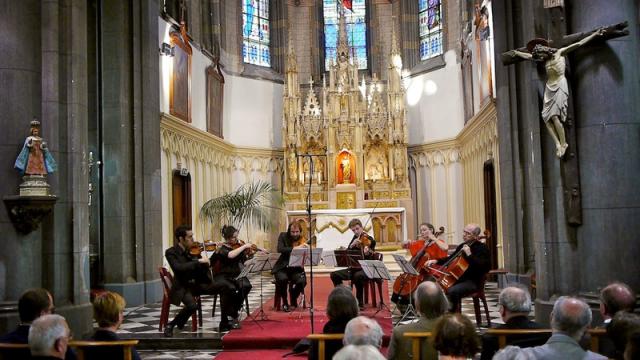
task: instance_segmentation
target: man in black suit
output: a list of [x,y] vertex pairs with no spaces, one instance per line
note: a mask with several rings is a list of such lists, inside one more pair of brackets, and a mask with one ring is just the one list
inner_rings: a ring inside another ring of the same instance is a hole
[[[24,344],[28,344],[28,336],[30,327],[33,321],[42,316],[52,314],[55,309],[53,299],[51,295],[46,289],[38,288],[34,288],[26,291],[22,294],[18,302],[18,310],[20,319],[20,323],[14,331],[0,337],[0,342],[7,343]],[[76,359],[75,353],[68,347],[65,354],[65,359]],[[25,354],[28,358],[28,349]]]
[[447,291],[447,295],[450,301],[451,312],[460,312],[460,303],[462,298],[477,291],[481,286],[486,274],[489,270],[490,266],[490,255],[489,250],[485,244],[480,241],[479,237],[481,230],[479,226],[475,224],[467,224],[463,231],[463,236],[464,242],[459,245],[451,256],[438,260],[428,260],[425,265],[430,266],[437,263],[441,265],[446,263],[454,257],[461,256],[468,262],[469,266],[462,276]]
[[213,283],[197,283],[195,279],[210,266],[210,260],[205,256],[198,258],[193,257],[190,253],[190,249],[194,243],[192,227],[184,224],[175,229],[175,236],[178,243],[165,251],[165,256],[174,274],[174,282],[171,287],[170,300],[173,305],[179,306],[182,301],[185,306],[168,325],[164,328],[164,334],[167,338],[173,336],[174,326],[182,329],[187,321],[197,309],[197,305],[193,296],[205,293],[214,293]]
[[[533,321],[529,320],[528,316],[531,310],[531,300],[530,295],[527,290],[514,286],[509,286],[500,292],[498,303],[500,314],[505,324],[494,327],[498,329],[544,329],[545,327]],[[543,345],[549,338],[551,334],[541,334],[537,335],[525,335],[527,336],[513,335],[507,337],[507,344],[514,345],[521,347],[529,347]],[[498,337],[493,335],[484,334],[482,338],[482,347],[481,360],[492,359],[498,348]]]
[[291,307],[297,307],[297,301],[299,294],[303,292],[306,285],[306,276],[304,267],[289,267],[290,256],[293,248],[308,248],[303,235],[301,233],[301,226],[296,222],[291,222],[288,227],[287,232],[280,233],[278,240],[277,250],[281,255],[271,271],[274,276],[276,284],[276,290],[283,302],[282,309],[285,312],[290,312],[287,295],[288,284],[291,283]]
[[[330,277],[335,287],[336,286],[341,285],[344,280],[351,280],[352,284],[356,286],[356,298],[361,309],[364,307],[364,283],[367,279],[366,275],[361,268],[350,268],[348,269],[338,270],[331,273]],[[349,228],[353,231],[354,235],[347,248],[361,250],[363,253],[365,258],[369,258],[374,253],[376,242],[373,238],[366,234],[363,236],[364,230],[362,223],[359,219],[355,218],[349,222]],[[370,244],[366,247],[362,242],[363,237],[367,237]]]

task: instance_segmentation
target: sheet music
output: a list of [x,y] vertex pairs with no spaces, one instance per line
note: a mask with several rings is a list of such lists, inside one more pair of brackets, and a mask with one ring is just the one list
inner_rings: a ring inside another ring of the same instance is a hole
[[332,250],[327,250],[329,251],[324,251],[322,255],[322,261],[326,267],[337,267],[337,262],[335,254],[336,253]]
[[240,274],[235,278],[235,280],[239,280],[248,276],[248,274],[252,272],[253,266],[254,268],[255,263],[251,264],[250,264],[244,267]]
[[252,273],[272,270],[280,255],[279,253],[257,253],[254,257],[254,262],[252,266]]
[[391,280],[391,275],[386,267],[382,261],[376,260],[371,260],[370,263],[373,267],[377,273],[378,277],[385,280]]
[[407,273],[413,275],[419,275],[419,273],[402,255],[396,254],[392,254],[393,257],[396,262],[400,267],[404,273]]

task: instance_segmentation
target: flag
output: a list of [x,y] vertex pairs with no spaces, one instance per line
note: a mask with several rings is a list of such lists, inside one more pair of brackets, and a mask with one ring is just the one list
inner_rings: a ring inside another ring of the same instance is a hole
[[351,10],[353,12],[352,4],[352,0],[342,0],[342,3],[345,8]]

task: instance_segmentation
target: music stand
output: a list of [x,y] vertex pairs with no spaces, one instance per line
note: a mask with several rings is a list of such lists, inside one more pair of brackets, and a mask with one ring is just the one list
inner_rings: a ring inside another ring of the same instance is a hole
[[[308,248],[294,248],[291,253],[289,262],[288,266],[291,267],[318,266],[322,257],[323,248],[316,248],[312,249]],[[311,295],[311,299],[313,296],[313,288],[311,288]],[[302,296],[305,296],[303,289]]]
[[[253,261],[247,264],[246,261],[244,267],[241,272],[235,279],[237,281],[241,280],[240,279],[248,277],[256,263],[254,259],[252,259]],[[247,317],[254,321],[261,329],[262,327],[261,326],[256,320],[250,313],[249,314],[248,312]],[[245,301],[244,296],[248,296],[249,295],[242,294],[242,302],[244,302]]]
[[258,273],[260,280],[260,309],[255,317],[256,319],[259,315],[261,320],[267,320],[268,318],[263,308],[263,287],[262,272],[267,271],[271,271],[280,257],[280,253],[276,253],[262,254],[258,253],[253,257],[253,262],[250,267],[250,273]]
[[[419,272],[413,267],[411,263],[407,261],[404,257],[398,254],[393,254],[394,259],[404,273],[412,275],[419,275]],[[413,318],[418,317],[417,311],[413,305],[413,297],[411,293],[409,295],[409,304],[405,310],[400,320],[396,324],[396,326],[401,323],[405,319],[410,317]]]
[[346,250],[335,250],[334,252],[337,264],[340,267],[357,268],[361,268],[359,261],[363,260],[363,255],[362,251],[358,250],[352,250],[348,249]]
[[[358,261],[362,268],[365,274],[370,280],[374,280],[378,279],[383,280],[391,280],[391,275],[386,267],[382,261],[378,260],[360,260]],[[391,313],[391,311],[381,297],[379,309],[374,313],[374,316],[385,308]]]
[[337,266],[337,261],[335,253],[332,249],[329,251],[323,252],[322,257],[322,261],[324,265],[328,267],[332,267],[332,268]]

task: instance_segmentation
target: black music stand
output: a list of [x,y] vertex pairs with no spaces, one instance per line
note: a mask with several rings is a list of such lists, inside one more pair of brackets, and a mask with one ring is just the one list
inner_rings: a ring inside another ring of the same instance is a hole
[[[403,256],[397,254],[393,254],[394,259],[404,273],[411,275],[419,275],[419,272],[415,269],[411,263],[406,260]],[[413,305],[413,294],[410,293],[408,297],[409,297],[409,305],[408,305],[399,321],[396,324],[396,326],[406,319],[409,318],[414,318],[418,317],[417,311]],[[402,284],[403,287],[406,284]],[[398,306],[396,304],[396,309]],[[398,299],[398,303],[400,302]]]
[[[378,279],[383,280],[391,280],[391,275],[386,267],[382,261],[378,260],[360,260],[358,261],[362,268],[365,274],[370,280],[374,280]],[[379,307],[373,316],[378,315],[376,314],[386,308],[391,314],[391,311],[381,297]]]
[[[255,259],[252,259],[252,262],[248,263],[245,263],[245,265],[241,272],[235,279],[237,281],[243,278],[246,278],[251,273],[256,263]],[[257,322],[256,317],[252,316],[248,310],[247,312],[247,318],[251,319],[253,321],[262,329],[262,326]],[[244,297],[249,295],[247,294],[242,294],[242,302],[244,302],[245,301]]]
[[[294,248],[291,253],[289,262],[288,266],[291,267],[318,266],[322,257],[323,248],[316,248],[312,249],[308,248]],[[313,298],[313,288],[310,288],[310,297]],[[304,289],[302,295],[304,298]]]
[[253,259],[253,263],[251,264],[250,273],[258,273],[260,280],[260,308],[259,312],[255,315],[256,319],[259,315],[261,320],[269,320],[263,308],[263,287],[262,272],[267,271],[271,271],[280,257],[280,253],[275,253],[263,254],[257,253]]
[[337,267],[360,268],[361,266],[359,261],[363,259],[363,255],[362,251],[358,250],[345,249],[341,250],[336,249],[334,252],[336,259]]

